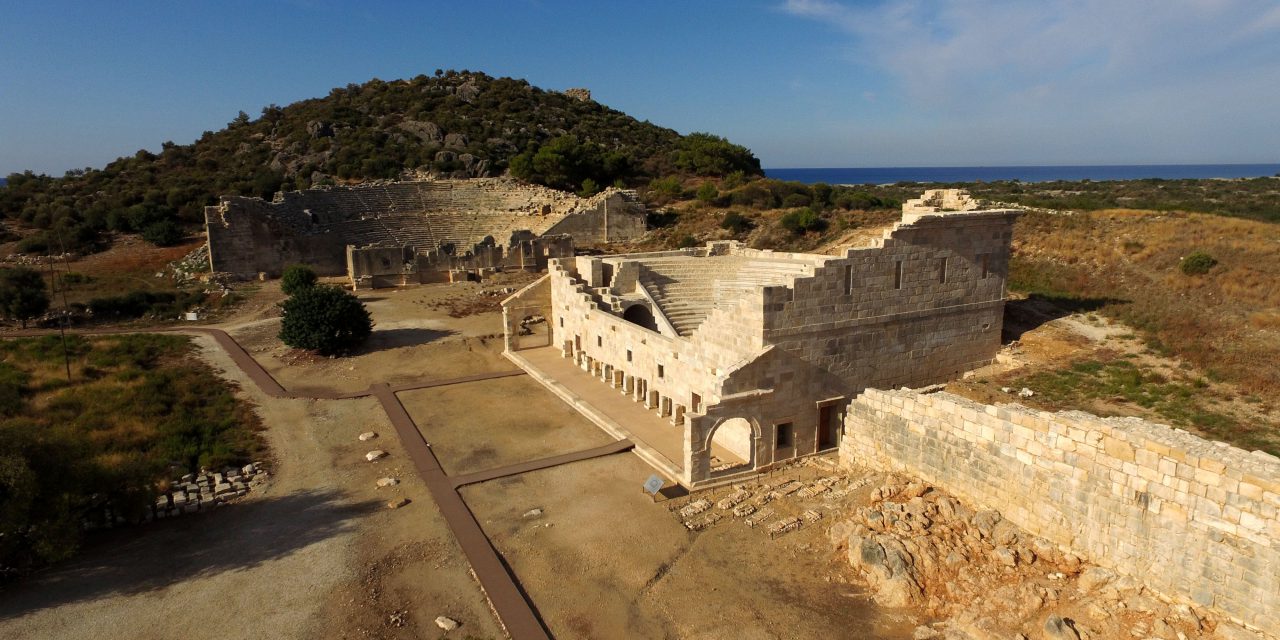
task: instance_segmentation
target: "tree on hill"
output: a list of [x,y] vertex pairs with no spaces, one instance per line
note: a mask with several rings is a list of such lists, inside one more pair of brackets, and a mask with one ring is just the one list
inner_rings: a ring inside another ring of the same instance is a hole
[[317,275],[309,266],[301,264],[295,264],[287,266],[282,274],[281,283],[281,288],[282,292],[289,296],[293,295],[304,289],[315,286],[318,280]]
[[279,338],[288,346],[317,352],[323,356],[346,352],[362,344],[372,332],[372,321],[367,310],[357,297],[337,287],[331,286],[311,286],[299,290],[283,303],[283,314]]
[[674,163],[677,168],[699,175],[725,176],[736,171],[740,171],[748,175],[763,175],[759,161],[746,147],[731,143],[724,138],[709,133],[695,132],[686,136],[677,143],[677,149],[674,154]]
[[20,320],[22,328],[26,328],[28,320],[38,317],[47,311],[50,302],[43,277],[35,270],[24,267],[0,269],[0,309],[8,318]]

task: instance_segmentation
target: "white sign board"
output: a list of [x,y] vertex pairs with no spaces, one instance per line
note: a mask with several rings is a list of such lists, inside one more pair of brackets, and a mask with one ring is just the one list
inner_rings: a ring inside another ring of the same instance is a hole
[[664,482],[662,478],[655,474],[650,476],[645,482],[642,489],[647,493],[655,496],[662,489]]

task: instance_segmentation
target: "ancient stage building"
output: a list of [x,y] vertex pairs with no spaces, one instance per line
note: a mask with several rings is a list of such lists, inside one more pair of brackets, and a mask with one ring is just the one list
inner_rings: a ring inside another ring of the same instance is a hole
[[223,198],[218,205],[205,208],[211,270],[244,279],[279,275],[285,266],[298,262],[312,266],[322,276],[347,274],[357,288],[444,280],[489,269],[542,269],[549,258],[573,256],[573,246],[598,245],[637,238],[645,232],[645,210],[631,192],[611,189],[590,199],[502,178],[406,182],[313,189],[278,194],[273,201],[235,196]]
[[[504,301],[508,356],[598,424],[637,443],[637,451],[672,479],[691,487],[722,483],[779,462],[839,446],[848,402],[867,387],[920,386],[947,380],[993,360],[999,347],[1012,226],[1018,212],[1006,210],[974,211],[974,202],[947,193],[945,206],[930,205],[944,196],[931,192],[904,207],[904,217],[871,246],[847,250],[842,256],[771,252],[746,248],[734,242],[713,242],[704,247],[666,252],[551,260],[548,275]],[[549,332],[521,336],[522,320],[538,314],[548,319]]]

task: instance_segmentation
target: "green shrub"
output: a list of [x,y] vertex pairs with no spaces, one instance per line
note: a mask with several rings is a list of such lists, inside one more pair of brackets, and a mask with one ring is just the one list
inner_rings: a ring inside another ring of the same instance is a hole
[[705,203],[709,203],[713,201],[719,196],[719,192],[715,185],[711,182],[705,182],[696,190],[696,196],[698,200]]
[[19,320],[24,328],[29,320],[38,317],[48,309],[50,303],[45,282],[39,272],[25,267],[0,269],[0,310],[6,317]]
[[316,274],[312,268],[306,265],[297,264],[287,266],[282,274],[281,283],[281,289],[283,293],[291,296],[300,291],[314,286],[318,279]]
[[1185,275],[1202,275],[1207,273],[1219,262],[1214,258],[1205,252],[1199,251],[1195,251],[1185,257],[1180,264],[1180,268]]
[[60,274],[59,279],[62,284],[69,287],[92,282],[93,278],[84,274],[76,272],[68,272]]
[[681,238],[677,244],[677,247],[682,249],[695,247],[699,245],[699,243],[695,237],[691,235],[686,235]]
[[809,206],[812,202],[811,196],[797,193],[787,195],[783,198],[782,205],[788,208],[805,207]]
[[357,297],[339,288],[331,286],[312,286],[295,292],[283,305],[283,315],[279,337],[287,346],[313,351],[325,355],[345,352],[363,343],[372,332],[372,323],[369,313]]
[[183,239],[185,235],[181,227],[175,221],[166,219],[149,224],[141,231],[142,238],[153,245],[164,247],[175,245]]
[[786,229],[797,235],[800,235],[810,231],[821,231],[825,229],[827,225],[826,221],[810,208],[805,208],[787,213],[780,220],[781,225]]
[[723,229],[729,230],[735,234],[742,234],[752,229],[754,225],[751,220],[737,212],[727,212],[719,225]]

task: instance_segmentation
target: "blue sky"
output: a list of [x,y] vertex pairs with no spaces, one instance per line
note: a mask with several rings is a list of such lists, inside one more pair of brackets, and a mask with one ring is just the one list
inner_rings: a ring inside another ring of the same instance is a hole
[[571,2],[567,1],[347,2],[320,0],[76,2],[0,0],[0,174],[29,169],[58,175],[72,167],[97,166],[141,148],[156,150],[166,139],[185,144],[228,123],[241,109],[256,117],[264,106],[324,95],[333,87],[379,78],[404,78],[448,68],[524,78],[543,88],[589,87],[601,103],[682,132],[711,131],[752,148],[766,167],[1280,162],[1280,4],[1272,0],[873,1],[797,0]]

